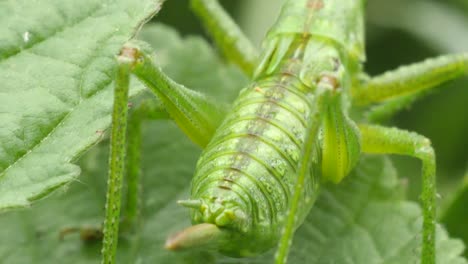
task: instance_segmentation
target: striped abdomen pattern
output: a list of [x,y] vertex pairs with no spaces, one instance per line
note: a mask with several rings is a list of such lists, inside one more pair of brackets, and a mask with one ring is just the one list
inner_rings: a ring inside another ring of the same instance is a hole
[[[233,104],[233,108],[216,132],[212,140],[201,155],[192,184],[192,199],[199,199],[204,201],[204,208],[200,211],[193,214],[193,222],[212,222],[222,226],[223,221],[215,219],[225,210],[230,208],[235,211],[233,218],[244,217],[244,221],[240,227],[240,231],[249,232],[249,229],[261,229],[265,232],[270,232],[273,237],[279,236],[280,225],[287,211],[297,175],[297,170],[307,126],[306,120],[313,102],[311,89],[302,84],[294,75],[280,75],[262,79],[243,90],[238,98]],[[304,198],[313,190],[311,181],[307,181],[304,192]]]

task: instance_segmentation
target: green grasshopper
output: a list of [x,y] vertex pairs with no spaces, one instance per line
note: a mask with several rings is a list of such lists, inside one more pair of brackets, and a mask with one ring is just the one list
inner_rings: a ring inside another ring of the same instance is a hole
[[[190,139],[203,148],[192,183],[191,198],[178,203],[190,209],[194,225],[169,238],[166,244],[166,249],[177,250],[209,245],[226,255],[241,257],[260,254],[277,245],[275,262],[285,264],[294,233],[312,208],[323,182],[340,183],[353,168],[362,153],[400,154],[415,157],[422,161],[422,194],[423,220],[421,264],[435,264],[435,154],[428,139],[418,134],[398,129],[373,125],[361,115],[352,119],[349,114],[355,110],[371,113],[391,113],[409,104],[425,90],[465,74],[468,68],[468,54],[443,56],[400,68],[373,78],[367,77],[362,70],[364,59],[364,0],[290,0],[285,3],[278,19],[265,38],[260,55],[215,0],[192,0],[192,7],[226,58],[237,65],[252,78],[252,83],[242,90],[228,112],[225,106],[213,101],[209,97],[186,88],[167,77],[141,48],[126,44],[118,58],[119,68],[116,84],[111,146],[110,185],[119,185],[123,168],[125,134],[127,113],[127,97],[130,73],[136,75],[163,102],[161,107],[145,107],[161,117],[171,118]],[[103,247],[104,263],[112,262],[112,257],[106,257],[106,252],[116,250],[119,208],[111,207],[119,197],[119,192],[109,187]]]

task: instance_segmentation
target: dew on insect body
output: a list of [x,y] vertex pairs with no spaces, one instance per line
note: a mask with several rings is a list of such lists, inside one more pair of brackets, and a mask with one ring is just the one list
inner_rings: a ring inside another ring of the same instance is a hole
[[216,146],[214,150],[215,152],[219,152],[223,150],[224,149],[224,145],[220,145]]
[[216,159],[214,162],[214,166],[219,167],[221,167],[225,165],[229,164],[229,161],[225,159]]
[[291,132],[298,138],[300,138],[302,134],[300,129],[298,127],[294,126],[291,128]]
[[285,162],[280,159],[276,159],[270,162],[270,163],[273,168],[278,172],[278,173],[282,178],[285,174],[286,168]]
[[298,150],[293,147],[294,146],[289,145],[286,149],[286,153],[290,156],[293,161],[297,163],[299,159],[299,155]]
[[235,155],[234,160],[236,162],[242,162],[243,158],[244,159],[243,155],[239,154],[237,155]]
[[430,205],[426,208],[430,211],[434,210],[433,209],[432,205]]
[[262,183],[266,183],[267,181],[264,177],[260,177],[259,176],[258,181]]
[[275,100],[281,100],[284,96],[284,94],[280,92],[273,90],[269,89],[265,94],[265,97],[271,98]]
[[25,43],[29,42],[29,41],[31,37],[31,33],[28,31],[27,31],[23,33],[22,38],[23,36],[23,40]]

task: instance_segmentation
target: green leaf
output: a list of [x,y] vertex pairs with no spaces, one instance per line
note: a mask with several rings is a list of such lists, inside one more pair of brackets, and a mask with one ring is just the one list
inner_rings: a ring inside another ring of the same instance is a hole
[[[334,186],[328,186],[322,193],[306,224],[298,231],[299,235],[295,245],[305,244],[301,247],[297,246],[296,251],[299,260],[307,258],[322,263],[419,263],[422,215],[419,207],[416,203],[405,201],[403,195],[404,189],[398,179],[395,169],[389,160],[380,156],[365,156],[354,171],[342,184]],[[437,232],[437,263],[467,263],[459,256],[465,246],[461,241],[449,239],[445,231],[439,226]]]
[[[400,29],[409,33],[435,49],[443,52],[462,53],[467,51],[466,46],[468,39],[467,35],[465,34],[468,23],[465,13],[459,8],[455,8],[447,5],[445,1],[437,2],[439,1],[415,0],[411,1],[399,0],[390,1],[380,0],[369,1],[367,20],[371,23],[387,28],[393,28]],[[466,7],[468,2],[464,1]]]
[[[418,263],[420,250],[421,228],[421,212],[417,203],[404,201],[404,190],[389,159],[381,156],[369,156],[363,158],[355,171],[342,184],[326,186],[305,223],[296,233],[289,264],[306,263],[371,264],[378,263]],[[143,177],[143,202],[141,227],[135,236],[123,233],[119,244],[118,257],[119,263],[254,263],[263,264],[272,263],[273,250],[263,256],[251,259],[230,259],[211,252],[196,252],[176,253],[164,251],[163,245],[167,236],[190,224],[188,210],[177,205],[175,201],[188,196],[188,188],[200,150],[186,138],[171,121],[151,121],[144,124]],[[7,263],[63,263],[64,258],[70,263],[96,263],[99,259],[99,242],[82,242],[76,234],[69,234],[61,242],[58,238],[60,231],[67,227],[87,225],[96,226],[102,221],[107,169],[107,145],[103,142],[81,159],[83,174],[79,182],[72,184],[66,193],[56,192],[51,199],[38,202],[36,206],[30,210],[0,216],[0,240],[9,242],[0,244],[0,258]],[[154,45],[159,58],[167,57],[165,68],[173,76],[185,77],[177,80],[186,84],[191,83],[207,92],[222,93],[225,83],[231,90],[227,93],[234,93],[246,83],[238,71],[219,62],[206,43],[199,39],[190,38],[183,41],[173,32],[164,27],[152,27],[147,30],[154,39],[161,40]],[[459,240],[449,239],[444,229],[438,228],[438,263],[461,264],[468,262],[459,256],[464,246]],[[192,69],[201,60],[210,66],[199,72]],[[170,59],[175,50],[184,54],[175,60]]]
[[75,179],[80,173],[79,167],[73,164],[77,157],[101,139],[102,131],[106,129],[110,122],[110,110],[112,102],[112,84],[116,64],[114,58],[123,44],[133,35],[140,25],[157,12],[162,0],[145,0],[141,1],[123,0],[83,0],[78,2],[71,0],[45,0],[41,1],[19,0],[0,1],[0,76],[1,84],[0,89],[0,119],[2,123],[0,130],[0,211],[12,208],[28,206],[30,202],[48,194],[53,190]]

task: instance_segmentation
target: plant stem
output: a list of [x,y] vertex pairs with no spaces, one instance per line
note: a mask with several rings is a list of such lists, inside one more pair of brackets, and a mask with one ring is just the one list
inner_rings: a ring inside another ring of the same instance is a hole
[[126,139],[127,114],[128,108],[127,103],[128,99],[129,81],[130,68],[132,64],[132,60],[125,56],[126,49],[124,49],[118,59],[119,68],[117,72],[115,89],[114,94],[114,103],[112,117],[112,125],[110,151],[109,170],[106,206],[105,205],[106,214],[104,224],[104,234],[102,250],[102,264],[108,264],[115,263],[115,258],[118,239],[120,217],[121,197],[122,182],[124,166]]

